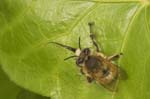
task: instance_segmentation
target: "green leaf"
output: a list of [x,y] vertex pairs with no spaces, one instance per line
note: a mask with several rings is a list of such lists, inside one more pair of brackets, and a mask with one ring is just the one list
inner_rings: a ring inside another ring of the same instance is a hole
[[[122,66],[123,66],[128,73],[129,77],[127,81],[119,83],[121,87],[120,87],[121,89],[119,93],[119,95],[116,95],[118,99],[122,97],[123,98],[129,97],[129,99],[138,99],[142,98],[144,99],[148,99],[150,95],[149,92],[150,92],[150,88],[148,87],[150,83],[149,77],[150,73],[149,74],[150,66],[149,68],[150,58],[150,54],[149,50],[150,42],[150,7],[149,5],[147,6],[142,6],[137,12],[135,16],[133,21],[132,21],[130,26],[126,34],[122,48],[123,51],[125,55],[124,56],[121,61]],[[125,91],[126,93],[126,95],[122,95],[124,94]]]
[[16,99],[17,96],[21,89],[21,88],[17,86],[8,79],[7,75],[3,72],[1,68],[0,69],[0,98],[3,99]]
[[25,90],[22,89],[19,94],[18,93],[17,99],[51,99],[50,97],[40,96],[42,95],[36,94],[35,93]]
[[28,91],[23,89],[24,88],[21,88],[15,84],[11,81],[9,79],[0,66],[0,98],[3,99],[50,99],[50,98],[42,96],[39,95]]
[[[54,99],[95,99],[99,98],[108,99],[147,99],[149,96],[149,82],[148,75],[150,75],[149,70],[149,57],[150,21],[150,11],[149,2],[146,0],[140,1],[132,0],[88,0],[32,0],[34,1],[26,0],[2,0],[0,4],[0,59],[3,69],[15,83],[29,90],[46,96],[50,96]],[[111,55],[115,53],[123,52],[124,54],[118,65],[123,68],[128,73],[128,78],[126,81],[118,80],[117,86],[119,90],[116,94],[115,92],[110,92],[101,86],[95,83],[90,84],[86,81],[85,77],[81,75],[73,60],[63,61],[63,59],[73,54],[66,50],[54,45],[47,43],[51,41],[55,41],[72,46],[77,47],[78,38],[80,35],[81,39],[82,47],[88,47],[93,48],[89,35],[89,31],[87,23],[91,21],[95,22],[96,39],[103,49],[106,55]]]

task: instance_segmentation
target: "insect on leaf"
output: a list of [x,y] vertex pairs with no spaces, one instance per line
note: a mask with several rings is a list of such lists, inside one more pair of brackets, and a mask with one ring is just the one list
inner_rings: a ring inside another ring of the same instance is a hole
[[[12,80],[18,85],[29,90],[45,96],[51,96],[52,99],[96,99],[100,98],[105,99],[148,99],[150,96],[149,78],[150,72],[150,53],[149,49],[150,45],[150,5],[148,0],[12,0],[1,0],[0,7],[0,59],[2,66],[2,68]],[[118,92],[111,92],[99,85],[93,82],[92,84],[87,83],[86,78],[81,75],[73,59],[65,61],[63,59],[74,54],[62,48],[48,43],[48,42],[53,41],[78,48],[78,38],[81,37],[81,42],[82,48],[88,47],[93,49],[92,43],[89,37],[89,29],[87,23],[93,21],[95,21],[95,31],[96,39],[106,55],[110,55],[122,52],[123,54],[122,58],[118,61],[118,65],[126,71],[128,76],[128,80],[118,80],[117,89],[118,87]]]

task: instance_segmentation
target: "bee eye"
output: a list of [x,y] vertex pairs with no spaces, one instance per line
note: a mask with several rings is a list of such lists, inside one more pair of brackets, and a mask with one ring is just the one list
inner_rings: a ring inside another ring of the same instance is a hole
[[88,48],[86,48],[82,51],[87,55],[90,53],[90,49]]
[[78,58],[76,62],[77,65],[82,64],[84,61],[84,59],[82,58]]

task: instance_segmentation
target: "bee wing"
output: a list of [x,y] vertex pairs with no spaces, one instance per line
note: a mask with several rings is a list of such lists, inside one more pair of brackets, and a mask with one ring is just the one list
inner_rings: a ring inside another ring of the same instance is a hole
[[118,86],[117,80],[113,81],[112,83],[104,85],[105,84],[101,84],[103,87],[112,92],[117,92],[118,91],[117,84]]

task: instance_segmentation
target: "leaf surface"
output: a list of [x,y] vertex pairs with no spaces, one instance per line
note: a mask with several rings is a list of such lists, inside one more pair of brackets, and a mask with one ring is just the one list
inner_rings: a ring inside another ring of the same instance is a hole
[[[150,81],[148,80],[149,70],[149,55],[150,23],[150,10],[149,3],[145,1],[127,0],[88,0],[32,0],[34,1],[28,0],[21,1],[15,0],[5,0],[0,3],[0,59],[4,70],[15,83],[27,89],[46,96],[50,96],[54,99],[95,99],[99,98],[108,99],[145,99],[149,96],[149,90],[148,86]],[[87,47],[93,48],[89,35],[89,29],[87,23],[92,21],[96,22],[95,23],[96,39],[106,55],[111,55],[115,53],[124,52],[123,57],[119,61],[118,65],[126,71],[128,75],[128,79],[124,82],[119,80],[117,86],[120,90],[116,93],[112,93],[95,83],[89,84],[83,76],[79,72],[74,60],[63,61],[63,59],[73,54],[62,48],[47,43],[51,41],[55,41],[75,47],[78,47],[78,38],[81,37],[82,48]]]
[[0,66],[0,98],[3,99],[50,99],[49,97],[45,97],[34,93],[29,91],[25,90],[22,88],[18,86],[11,81],[10,80],[6,74],[4,72]]

